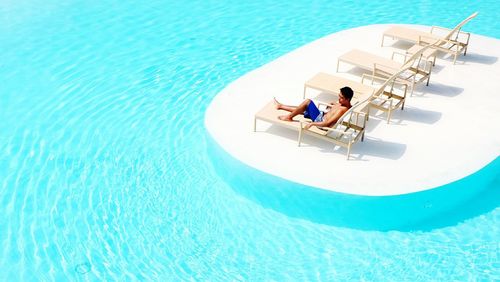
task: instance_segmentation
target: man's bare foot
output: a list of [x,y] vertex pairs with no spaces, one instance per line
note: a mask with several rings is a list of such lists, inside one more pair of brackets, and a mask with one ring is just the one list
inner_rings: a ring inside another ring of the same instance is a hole
[[286,121],[292,121],[294,120],[290,118],[289,115],[284,115],[277,117],[281,120]]
[[279,109],[277,110],[281,109],[282,105],[280,102],[279,103],[275,97],[273,97],[274,101],[274,102],[276,109]]

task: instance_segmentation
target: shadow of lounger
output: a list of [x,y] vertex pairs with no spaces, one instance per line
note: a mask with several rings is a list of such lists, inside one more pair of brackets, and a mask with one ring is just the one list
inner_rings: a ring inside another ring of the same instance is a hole
[[443,84],[439,83],[434,83],[434,84],[430,86],[425,89],[425,94],[433,94],[441,96],[449,97],[453,97],[457,96],[463,92],[464,88],[457,87]]
[[363,157],[368,156],[376,157],[394,160],[400,159],[404,154],[407,148],[406,144],[397,143],[375,138],[367,136],[365,138],[366,141],[362,144],[358,144],[355,154],[351,154],[354,160],[363,159]]
[[442,112],[431,111],[413,107],[406,107],[404,111],[396,111],[393,117],[395,120],[399,119],[403,121],[411,121],[419,123],[429,124],[433,124],[440,120],[442,116]]
[[475,53],[469,53],[467,57],[467,62],[472,62],[477,63],[490,65],[494,64],[498,61],[498,57],[492,56],[483,55]]

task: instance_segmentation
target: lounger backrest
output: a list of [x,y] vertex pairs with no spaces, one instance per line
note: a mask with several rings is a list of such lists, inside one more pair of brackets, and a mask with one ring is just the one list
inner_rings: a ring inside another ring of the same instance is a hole
[[[373,97],[377,97],[384,93],[385,90],[388,85],[394,86],[394,84],[399,77],[408,70],[413,67],[414,63],[421,58],[423,52],[432,45],[428,45],[426,46],[425,46],[419,50],[408,59],[403,65],[400,70],[395,73],[391,76],[377,89],[376,90],[372,96],[367,99],[368,100],[372,99]],[[362,101],[361,103],[365,102],[366,101]]]
[[420,64],[420,63],[422,56],[422,55],[425,51],[426,50],[432,46],[438,43],[439,40],[434,43],[426,46],[424,46],[412,55],[407,59],[405,61],[403,64],[402,69],[406,69],[410,67],[415,65],[415,63]]
[[448,40],[456,33],[457,38],[459,33],[462,27],[471,20],[477,16],[478,12],[476,12],[474,13],[465,19],[461,22],[452,30],[442,39],[447,40]]
[[416,62],[420,60],[424,51],[428,49],[430,47],[428,46],[422,46],[422,48],[421,48],[407,59],[406,60],[403,64],[402,68],[405,68],[407,64],[408,65],[411,66]]

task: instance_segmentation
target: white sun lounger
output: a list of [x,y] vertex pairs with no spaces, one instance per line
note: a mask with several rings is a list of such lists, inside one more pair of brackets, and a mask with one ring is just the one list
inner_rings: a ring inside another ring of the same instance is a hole
[[298,146],[301,145],[303,133],[335,144],[347,148],[347,159],[349,159],[351,147],[357,140],[363,141],[366,122],[366,114],[358,111],[358,107],[361,107],[367,104],[359,104],[352,106],[332,127],[318,127],[314,126],[308,129],[304,129],[304,127],[310,120],[303,117],[303,115],[299,115],[294,118],[295,122],[284,121],[279,119],[279,116],[288,114],[289,112],[282,110],[277,110],[273,101],[271,101],[254,116],[254,131],[256,131],[256,126],[257,120],[260,120],[293,130],[298,132]]
[[475,12],[457,25],[454,29],[450,29],[436,26],[432,26],[430,32],[427,32],[403,26],[392,26],[383,33],[381,46],[383,46],[385,37],[390,37],[394,39],[402,40],[421,45],[425,45],[430,44],[440,39],[440,43],[435,46],[435,49],[454,55],[454,63],[456,62],[458,55],[463,52],[465,57],[470,39],[470,33],[464,32],[461,30],[464,25],[477,16],[478,12]]
[[411,88],[410,92],[412,95],[415,84],[426,80],[426,85],[428,85],[431,76],[432,62],[428,62],[422,59],[423,55],[432,45],[423,46],[408,58],[405,57],[405,62],[400,62],[378,55],[368,52],[356,49],[353,49],[338,57],[336,70],[339,71],[340,62],[346,63],[360,68],[370,73],[374,76],[389,77],[396,73],[407,65],[409,65],[405,72],[400,72],[400,74],[396,81],[405,83]]

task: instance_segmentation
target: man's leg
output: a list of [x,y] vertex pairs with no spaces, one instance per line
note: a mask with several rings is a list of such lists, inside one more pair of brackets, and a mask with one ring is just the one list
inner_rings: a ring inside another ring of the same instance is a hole
[[311,101],[310,99],[305,99],[300,105],[296,107],[283,105],[278,103],[277,106],[278,109],[282,109],[287,111],[291,111],[289,115],[279,116],[279,119],[286,121],[292,121],[293,118],[297,115],[304,113],[308,106]]
[[293,112],[297,107],[298,106],[293,106],[285,105],[277,101],[275,97],[274,99],[274,104],[275,102],[276,109],[281,110],[290,111],[288,112]]

